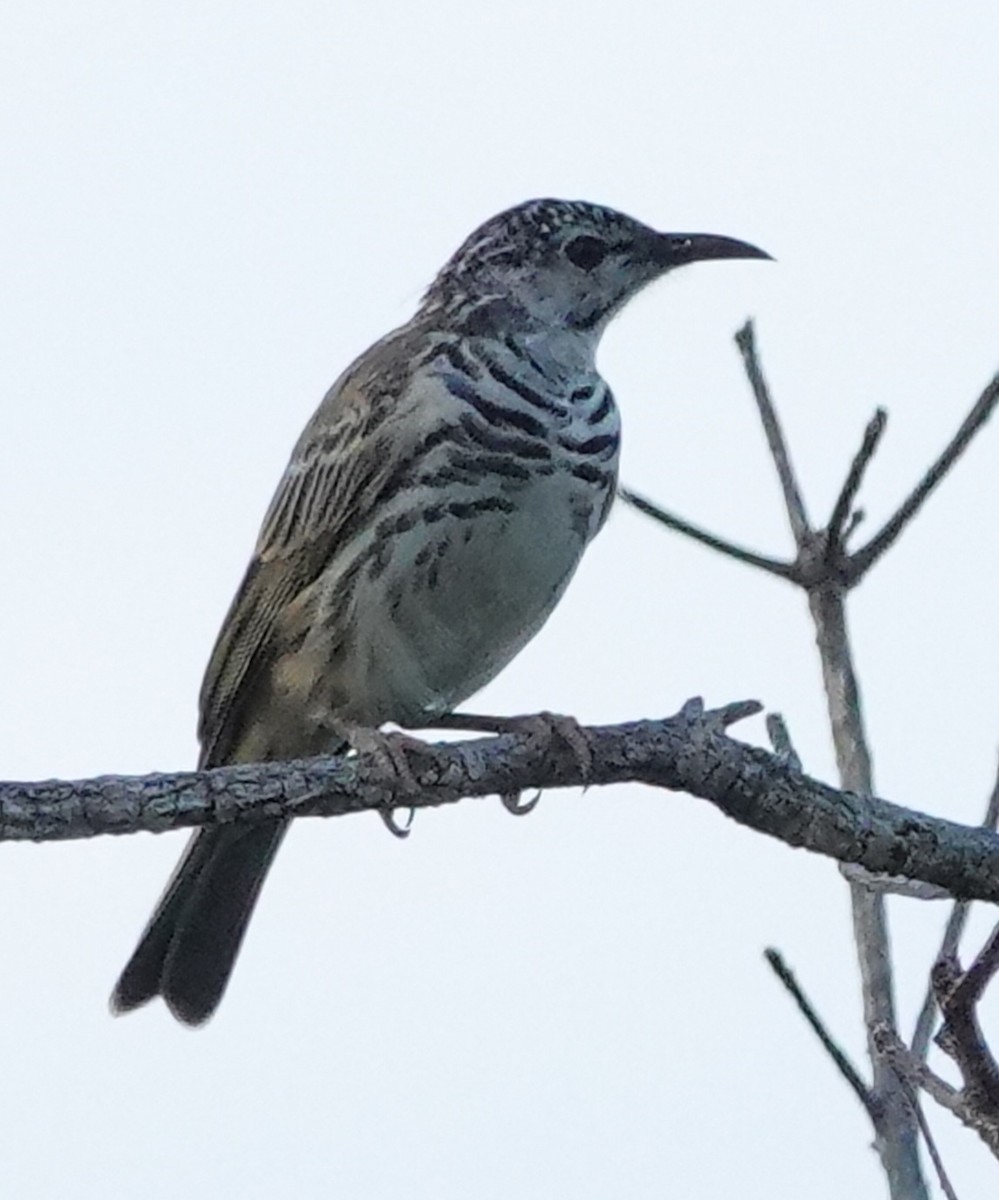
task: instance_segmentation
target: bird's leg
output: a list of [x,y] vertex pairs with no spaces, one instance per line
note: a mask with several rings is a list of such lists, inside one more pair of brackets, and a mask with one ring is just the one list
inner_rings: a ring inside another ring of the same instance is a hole
[[[356,753],[372,755],[383,769],[395,776],[401,793],[418,791],[419,786],[407,758],[407,751],[425,749],[425,744],[418,739],[396,732],[387,732],[341,719],[327,717],[324,721],[324,726],[331,734],[345,742],[350,749]],[[389,830],[395,837],[406,838],[410,833],[415,810],[411,806],[405,824],[399,824],[395,818],[396,806],[387,805],[377,810]]]
[[[434,719],[433,728],[451,729],[498,734],[509,733],[526,735],[532,747],[544,753],[549,751],[554,740],[558,738],[571,750],[585,780],[589,776],[593,760],[592,751],[584,731],[575,718],[548,712],[535,714],[501,717],[462,713],[444,714]],[[539,790],[532,799],[521,803],[519,792],[501,794],[500,798],[504,807],[514,815],[525,815],[535,807],[541,795]]]

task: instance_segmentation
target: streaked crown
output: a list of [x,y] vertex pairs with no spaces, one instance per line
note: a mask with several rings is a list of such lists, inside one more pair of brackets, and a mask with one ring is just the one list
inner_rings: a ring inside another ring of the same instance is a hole
[[769,258],[766,253],[746,243],[713,235],[663,234],[614,209],[584,201],[541,199],[528,201],[492,217],[472,233],[440,271],[424,298],[424,309],[442,308],[455,316],[471,302],[477,309],[490,300],[500,302],[507,322],[518,315],[530,324],[551,324],[598,334],[618,309],[649,282],[677,266],[703,258]]

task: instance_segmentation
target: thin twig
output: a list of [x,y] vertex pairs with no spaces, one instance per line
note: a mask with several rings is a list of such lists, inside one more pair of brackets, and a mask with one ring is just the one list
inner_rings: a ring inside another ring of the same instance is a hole
[[779,951],[772,947],[765,950],[764,957],[793,999],[838,1069],[864,1107],[876,1127],[879,1120],[879,1111],[869,1088],[856,1068],[830,1034],[798,983],[793,973],[787,965]]
[[999,924],[993,930],[984,946],[958,983],[951,990],[948,1001],[948,1007],[956,1005],[969,1009],[978,1003],[987,985],[999,970]]
[[963,1099],[955,1090],[938,1078],[920,1061],[915,1059],[893,1029],[881,1026],[876,1032],[875,1040],[880,1052],[892,1067],[903,1088],[908,1105],[916,1120],[937,1174],[938,1180],[947,1200],[959,1200],[946,1170],[921,1103],[919,1092],[920,1087],[925,1088],[950,1111],[960,1115]]
[[851,514],[842,535],[842,543],[845,545],[849,542],[853,534],[866,517],[865,509],[857,508]]
[[733,559],[768,572],[779,577],[794,581],[794,565],[758,554],[719,537],[664,510],[640,494],[621,486],[617,491],[620,498],[641,512],[673,530],[691,538]]
[[[933,1033],[937,1008],[935,993],[931,979],[927,985],[926,995],[917,1020],[912,1041],[912,1051],[917,1058],[925,1061]],[[971,907],[967,901],[957,900],[947,922],[939,951],[935,957],[935,961],[953,958],[957,953]],[[996,777],[988,800],[986,813],[982,823],[983,828],[994,830],[999,822],[999,764],[997,764]]]
[[845,540],[844,532],[848,519],[853,516],[853,505],[863,481],[864,476],[883,435],[887,424],[887,412],[879,407],[866,427],[861,445],[852,462],[845,481],[835,504],[827,529],[827,551],[838,559]]
[[860,579],[893,544],[968,445],[992,414],[999,399],[999,375],[996,375],[986,387],[948,445],[895,513],[875,536],[851,557],[851,575],[854,583]]
[[918,1096],[911,1088],[910,1102],[916,1117],[931,1159],[936,1170],[939,1182],[947,1200],[959,1200],[955,1191],[949,1179]]
[[735,334],[735,340],[742,356],[745,370],[752,389],[767,440],[779,477],[791,530],[796,545],[800,550],[809,540],[812,530],[781,426],[775,410],[757,353],[754,322],[750,320]]
[[930,1069],[926,1063],[915,1056],[893,1029],[883,1026],[874,1030],[879,1050],[893,1066],[899,1076],[924,1090],[944,1109],[964,1119],[964,1102],[961,1092]]
[[793,744],[788,727],[783,717],[780,713],[773,712],[766,715],[765,724],[772,748],[777,756],[791,768],[800,771],[802,767],[801,760]]
[[995,1110],[982,1103],[983,1097],[966,1087],[962,1090],[956,1089],[937,1075],[903,1043],[894,1031],[882,1027],[874,1031],[881,1051],[892,1065],[900,1078],[923,1089],[942,1107],[954,1115],[981,1138],[995,1156],[999,1158],[999,1121]]
[[852,884],[856,884],[881,895],[895,895],[922,901],[953,901],[953,896],[947,889],[899,876],[882,874],[872,874],[864,869],[853,864],[842,864],[840,870],[843,878]]
[[993,1126],[999,1128],[999,1067],[986,1044],[977,1019],[976,1005],[985,987],[999,969],[999,927],[998,925],[968,971],[963,973],[957,958],[939,960],[933,965],[932,978],[943,1023],[935,1041],[942,1050],[957,1063],[964,1081],[964,1093]]
[[[932,981],[927,986],[927,990],[915,1027],[912,1043],[912,1051],[921,1061],[926,1059],[933,1034],[938,1007]],[[951,958],[956,955],[970,912],[970,902],[959,900],[955,902],[946,924],[940,948],[935,958],[935,962]]]

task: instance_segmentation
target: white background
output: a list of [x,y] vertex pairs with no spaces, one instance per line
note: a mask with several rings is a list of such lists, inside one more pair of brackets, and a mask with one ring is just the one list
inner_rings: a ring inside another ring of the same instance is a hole
[[[19,779],[182,768],[194,762],[194,702],[208,652],[294,438],[328,384],[357,352],[408,315],[439,265],[475,225],[502,207],[541,194],[605,201],[663,229],[712,231],[757,241],[780,262],[701,264],[646,292],[609,331],[600,360],[625,414],[624,480],[694,520],[770,553],[789,549],[778,494],[731,335],[750,313],[815,517],[825,517],[874,405],[890,408],[890,430],[863,497],[872,531],[920,475],[999,364],[997,17],[987,3],[556,3],[146,3],[10,1],[0,37],[0,324],[3,775]],[[782,948],[836,1034],[864,1060],[846,890],[832,864],[739,829],[701,801],[634,787],[547,795],[532,818],[513,821],[491,800],[420,814],[408,843],[393,841],[375,817],[302,823],[284,844],[222,1010],[196,1034],[174,1025],[160,1005],[113,1022],[104,1001],[182,846],[184,835],[0,848],[0,1117],[3,1189],[11,1197],[616,1197],[881,1197],[869,1123],[760,958],[767,944]],[[809,771],[834,777],[817,665],[803,597],[618,509],[546,629],[476,704],[499,713],[554,708],[594,722],[668,714],[694,693],[716,703],[755,696],[786,714]],[[995,428],[991,426],[850,606],[881,795],[957,819],[979,820],[991,782],[999,725]],[[911,1029],[945,907],[892,902],[903,1024]],[[961,1200],[995,1193],[996,1166],[971,1135],[926,1102]]]

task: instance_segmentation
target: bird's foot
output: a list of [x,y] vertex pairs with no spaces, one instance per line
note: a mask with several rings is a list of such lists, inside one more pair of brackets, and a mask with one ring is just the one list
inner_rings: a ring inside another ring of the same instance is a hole
[[502,805],[512,816],[525,816],[534,809],[541,798],[542,793],[539,788],[529,801],[521,801],[522,793],[518,791],[500,793],[499,797]]
[[[458,713],[447,714],[435,719],[435,727],[501,734],[508,733],[526,735],[532,748],[542,753],[548,753],[556,739],[564,743],[572,753],[586,781],[592,768],[593,756],[586,734],[575,718],[548,712],[505,717]],[[504,807],[513,815],[525,815],[535,808],[541,795],[540,790],[528,801],[522,803],[519,792],[506,793],[499,796]]]
[[[398,793],[403,796],[406,792],[415,793],[421,789],[407,758],[409,752],[425,750],[425,744],[420,740],[398,732],[384,732],[378,729],[339,720],[333,723],[334,732],[344,740],[353,752],[373,756],[381,768],[395,777]],[[402,839],[409,837],[415,811],[410,805],[405,823],[397,822],[395,814],[399,806],[387,805],[377,810],[392,835]]]

